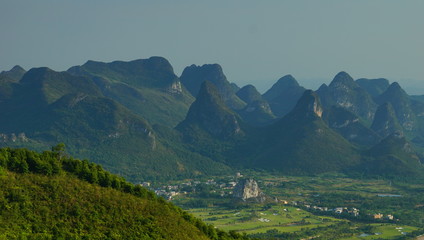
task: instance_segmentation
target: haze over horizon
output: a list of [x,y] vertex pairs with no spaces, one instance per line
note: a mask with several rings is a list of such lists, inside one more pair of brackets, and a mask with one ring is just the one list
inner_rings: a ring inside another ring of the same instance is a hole
[[185,67],[194,64],[218,63],[222,66],[228,80],[239,85],[253,84],[262,92],[267,89],[281,77],[290,73],[305,87],[315,89],[322,83],[329,83],[337,72],[346,71],[354,78],[387,78],[390,82],[397,81],[411,94],[424,94],[424,49],[421,45],[424,41],[424,26],[424,1],[396,1],[388,0],[364,1],[271,1],[263,2],[235,0],[230,2],[222,1],[207,2],[189,1],[180,2],[164,1],[156,2],[144,1],[118,2],[107,0],[59,2],[53,0],[31,1],[21,1],[1,0],[0,26],[3,31],[0,47],[0,71],[8,70],[17,64],[27,69],[46,66],[58,71],[62,71],[90,60],[110,62],[116,60],[126,61],[154,56],[162,56],[168,59],[179,76]]

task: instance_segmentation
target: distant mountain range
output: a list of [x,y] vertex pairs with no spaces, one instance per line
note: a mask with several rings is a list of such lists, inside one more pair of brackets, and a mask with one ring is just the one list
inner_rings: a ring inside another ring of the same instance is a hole
[[26,71],[18,66],[0,74],[0,146],[25,147],[41,150],[61,142],[65,143],[69,152],[78,157],[91,159],[113,172],[124,176],[131,181],[137,182],[149,179],[169,179],[226,174],[236,169],[253,168],[280,172],[286,174],[314,174],[328,172],[343,172],[350,175],[398,177],[424,177],[422,162],[424,143],[424,96],[408,96],[397,82],[390,83],[387,79],[354,79],[346,72],[339,72],[328,86],[324,84],[315,91],[304,89],[291,74],[284,76],[262,95],[251,85],[240,87],[228,81],[221,66],[217,64],[195,65],[188,66],[180,77],[176,76],[170,63],[161,56],[127,62],[119,61],[108,63],[90,61],[80,66],[75,66],[64,72],[57,72],[47,68],[37,68]]

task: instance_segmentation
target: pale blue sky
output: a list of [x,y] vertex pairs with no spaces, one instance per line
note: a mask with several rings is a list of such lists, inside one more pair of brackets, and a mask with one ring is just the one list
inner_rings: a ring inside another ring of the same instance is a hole
[[221,64],[228,79],[242,86],[249,83],[255,85],[262,91],[270,87],[277,79],[286,74],[291,74],[307,87],[316,88],[321,82],[329,82],[337,72],[345,70],[355,78],[368,77],[384,77],[392,81],[398,81],[411,93],[424,93],[424,1],[364,0],[335,0],[251,1],[247,0],[207,1],[160,1],[130,0],[126,1],[96,0],[87,1],[79,0],[60,1],[56,0],[0,0],[0,70],[7,70],[17,64],[27,69],[40,66],[47,66],[55,70],[65,70],[74,65],[80,65],[90,59],[99,61],[130,60],[155,56],[163,56],[171,62],[178,76],[186,66],[193,64],[217,63]]

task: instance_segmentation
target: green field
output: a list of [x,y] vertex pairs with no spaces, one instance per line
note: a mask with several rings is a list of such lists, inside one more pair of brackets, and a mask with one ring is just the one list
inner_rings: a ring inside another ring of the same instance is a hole
[[[249,234],[264,233],[268,231],[288,232],[289,233],[302,232],[308,229],[313,229],[331,226],[334,224],[349,221],[323,216],[317,216],[298,208],[282,205],[280,206],[273,206],[265,211],[263,207],[257,206],[240,210],[231,210],[219,207],[190,209],[189,212],[205,221],[207,223],[226,231],[234,230],[238,232]],[[407,235],[419,228],[415,227],[392,224],[370,224],[371,230],[366,233],[358,229],[366,225],[361,224],[356,224],[351,227],[354,232],[351,237],[343,238],[344,240],[375,239],[397,239],[402,236]]]
[[298,208],[281,205],[282,206],[273,206],[269,209],[265,210],[261,207],[258,206],[240,210],[229,210],[224,208],[216,207],[212,208],[194,209],[188,211],[206,222],[224,230],[234,230],[248,233],[260,233],[268,231],[266,230],[276,229],[283,232],[295,232],[307,228],[313,228],[327,226],[344,220],[337,219],[330,217],[326,217],[316,216],[308,212]]
[[401,236],[407,235],[413,231],[419,229],[415,227],[397,225],[389,224],[371,224],[371,226],[375,227],[375,231],[373,233],[375,234],[370,234],[367,236],[360,236],[349,238],[344,239],[347,240],[357,240],[362,239],[366,240],[375,239],[396,239],[400,237]]

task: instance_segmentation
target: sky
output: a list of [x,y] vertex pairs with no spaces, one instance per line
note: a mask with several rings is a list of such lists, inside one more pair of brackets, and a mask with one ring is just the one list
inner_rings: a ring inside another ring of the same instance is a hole
[[84,64],[88,60],[110,62],[116,60],[126,61],[160,55],[170,61],[176,74],[180,75],[185,67],[192,64],[201,65],[215,62],[221,65],[228,80],[242,86],[253,83],[262,93],[284,75],[291,74],[305,87],[315,89],[322,83],[329,83],[339,71],[346,71],[354,78],[387,78],[390,82],[397,81],[411,94],[424,94],[424,1],[420,0],[320,0],[264,1],[242,0],[216,0],[212,1],[192,0],[127,0],[123,1],[107,0],[76,0],[68,1],[46,0],[0,0],[0,71],[7,70],[18,64],[26,69],[45,66],[57,71],[63,71],[72,66]]

